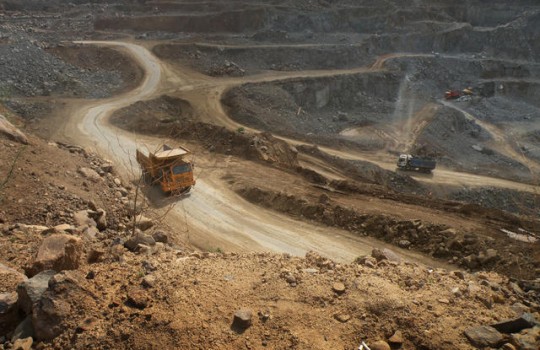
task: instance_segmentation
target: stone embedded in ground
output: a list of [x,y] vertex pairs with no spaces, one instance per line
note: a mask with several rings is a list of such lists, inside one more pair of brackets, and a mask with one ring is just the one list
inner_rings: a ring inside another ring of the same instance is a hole
[[480,252],[478,255],[478,262],[482,265],[490,264],[491,263],[500,260],[501,258],[497,250],[493,249],[488,249],[484,252]]
[[41,272],[24,282],[18,285],[17,290],[19,301],[18,300],[19,308],[27,314],[31,314],[33,305],[34,303],[38,302],[42,295],[47,289],[50,278],[56,274],[56,271],[52,270],[46,270]]
[[17,304],[17,293],[13,292],[9,292],[7,293],[0,293],[0,334],[6,334],[10,331],[13,330],[19,321],[19,316]]
[[60,233],[64,231],[66,232],[70,232],[74,230],[75,229],[72,225],[66,224],[59,224],[61,225],[54,226],[55,233],[56,232]]
[[152,219],[146,217],[141,214],[136,217],[136,227],[143,231],[145,231],[151,228],[154,224]]
[[135,251],[137,250],[139,245],[144,245],[151,246],[155,245],[155,240],[150,236],[146,234],[139,232],[138,232],[124,243],[124,246],[130,250],[131,251]]
[[465,278],[465,275],[463,271],[459,271],[460,270],[456,271],[453,271],[452,274],[458,278],[462,280],[466,279]]
[[43,240],[36,257],[32,265],[27,271],[30,276],[32,276],[42,271],[47,270],[63,271],[64,270],[73,270],[79,268],[82,251],[82,242],[80,238],[72,235],[64,234],[53,234]]
[[76,224],[77,227],[87,227],[85,226],[92,227],[96,227],[97,224],[94,219],[90,217],[89,212],[88,210],[82,210],[74,213],[74,220]]
[[232,327],[239,330],[244,330],[250,327],[252,323],[252,311],[248,309],[242,308],[244,309],[240,309],[235,312],[233,320]]
[[155,286],[156,282],[156,277],[153,275],[147,275],[143,278],[142,283],[142,285],[145,287],[150,288]]
[[346,288],[344,284],[340,282],[337,282],[333,284],[333,291],[339,294],[341,294],[345,292]]
[[99,248],[92,248],[88,253],[87,258],[87,262],[90,264],[96,263],[100,262],[104,260],[105,252],[103,249]]
[[12,349],[15,350],[30,350],[32,346],[33,342],[33,341],[32,337],[26,337],[28,338],[21,339],[17,339],[14,343]]
[[285,279],[289,285],[294,287],[297,286],[297,280],[295,276],[290,274],[286,276]]
[[522,303],[517,302],[511,305],[511,309],[518,315],[522,315],[521,314],[530,312],[530,308]]
[[32,321],[37,340],[49,340],[53,339],[65,330],[62,321],[70,316],[72,310],[69,302],[62,299],[57,299],[47,291],[33,309],[32,316]]
[[479,347],[496,347],[500,345],[504,339],[503,335],[496,330],[492,327],[488,326],[477,326],[466,329],[464,332],[465,335],[474,346]]
[[143,289],[137,287],[133,287],[128,290],[127,297],[127,305],[133,307],[140,309],[143,309],[147,307],[148,303],[148,297],[146,293]]
[[342,323],[344,323],[348,322],[351,318],[352,317],[348,314],[339,313],[339,314],[334,315],[334,318],[338,321]]
[[378,340],[380,341],[377,341],[372,344],[368,344],[371,350],[391,350],[391,349],[390,345],[386,342],[382,340]]
[[156,242],[160,242],[166,244],[167,244],[169,239],[168,234],[163,231],[160,230],[153,232],[152,236]]
[[387,260],[399,263],[401,262],[401,259],[398,254],[389,249],[385,248],[381,250],[376,248],[372,250],[372,257],[374,257],[378,261]]
[[506,320],[492,325],[490,326],[494,328],[498,331],[502,333],[517,333],[524,329],[531,328],[535,326],[536,322],[534,315],[530,313],[524,313],[523,315],[514,319]]
[[78,169],[79,174],[80,174],[84,177],[94,182],[98,182],[102,180],[101,176],[94,170],[90,168],[82,167]]
[[402,248],[408,248],[411,244],[412,243],[408,240],[402,240],[398,241],[398,246]]
[[107,220],[107,214],[105,210],[100,208],[95,213],[94,215],[92,212],[91,216],[94,220],[96,222],[96,226],[98,230],[102,231],[106,229],[108,225]]
[[391,344],[398,345],[403,343],[404,341],[404,339],[401,331],[397,330],[389,339],[388,342]]

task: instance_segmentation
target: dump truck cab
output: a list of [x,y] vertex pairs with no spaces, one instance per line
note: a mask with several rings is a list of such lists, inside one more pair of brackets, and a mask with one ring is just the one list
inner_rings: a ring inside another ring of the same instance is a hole
[[398,167],[401,168],[405,168],[408,166],[408,162],[411,157],[412,159],[412,156],[407,154],[401,154],[398,159],[397,164]]
[[193,172],[193,163],[186,158],[191,154],[189,150],[183,147],[172,148],[165,145],[161,151],[147,155],[137,149],[137,160],[141,167],[144,176],[149,179],[154,184],[159,184],[163,192],[168,193],[187,193],[195,183]]

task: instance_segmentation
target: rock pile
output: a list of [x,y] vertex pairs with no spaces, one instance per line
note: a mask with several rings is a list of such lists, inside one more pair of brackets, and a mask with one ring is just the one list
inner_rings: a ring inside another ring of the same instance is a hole
[[101,98],[109,96],[123,83],[118,73],[103,71],[90,71],[71,65],[52,55],[36,44],[28,41],[22,41],[6,45],[0,45],[0,92],[4,98],[17,97],[60,95],[65,96],[78,96],[90,98]]

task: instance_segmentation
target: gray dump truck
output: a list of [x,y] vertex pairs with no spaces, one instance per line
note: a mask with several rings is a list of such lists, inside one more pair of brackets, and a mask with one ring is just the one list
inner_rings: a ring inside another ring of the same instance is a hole
[[420,172],[429,173],[436,168],[436,161],[431,158],[414,156],[409,154],[401,154],[398,159],[397,166],[399,170],[405,170],[416,171]]

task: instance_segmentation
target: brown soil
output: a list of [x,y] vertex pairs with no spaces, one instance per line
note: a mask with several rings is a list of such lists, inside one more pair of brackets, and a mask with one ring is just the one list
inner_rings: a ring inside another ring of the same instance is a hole
[[[48,281],[46,289],[33,306],[30,319],[36,331],[41,327],[54,336],[32,335],[35,349],[355,349],[364,341],[374,349],[377,341],[388,341],[393,349],[476,349],[463,333],[470,327],[485,326],[529,313],[540,321],[540,241],[528,243],[510,239],[501,229],[538,231],[538,217],[522,212],[520,216],[474,203],[470,196],[486,197],[484,180],[502,189],[501,197],[518,188],[537,200],[538,194],[521,174],[505,174],[524,183],[512,183],[488,171],[494,163],[523,173],[535,162],[532,154],[523,164],[514,159],[519,151],[503,131],[505,109],[486,118],[509,98],[525,95],[516,105],[533,115],[538,82],[505,82],[499,96],[479,94],[463,111],[457,102],[436,101],[450,82],[469,83],[472,75],[487,79],[481,84],[496,86],[487,78],[522,79],[537,72],[537,64],[518,61],[535,58],[538,15],[517,5],[484,10],[482,1],[453,5],[434,0],[432,6],[391,1],[383,7],[348,0],[320,1],[297,0],[260,3],[162,1],[73,6],[68,18],[48,16],[73,28],[93,22],[101,37],[118,37],[117,30],[130,32],[129,42],[117,42],[120,51],[87,46],[56,47],[48,51],[78,67],[119,71],[125,84],[114,97],[91,101],[45,97],[21,98],[11,113],[0,106],[0,112],[29,135],[30,144],[25,146],[0,136],[0,296],[4,299],[16,292],[15,270],[29,277],[43,241],[57,231],[71,234],[82,241],[77,269],[65,268]],[[191,194],[171,198],[141,182],[132,153],[142,144],[152,147],[173,141],[193,150],[197,183]],[[437,168],[433,175],[410,175],[394,172],[395,152],[414,150],[427,154],[444,139],[435,154],[457,171]],[[540,326],[504,336],[490,348],[533,349],[540,343]],[[4,304],[0,305],[0,350],[16,348],[12,338],[15,327],[27,316],[20,299],[5,326]],[[90,235],[84,227],[54,228],[58,224],[75,224],[78,210],[105,211],[106,226]],[[18,20],[28,35],[55,35],[25,13],[7,13],[5,31]],[[153,224],[144,234],[134,229],[134,203],[143,193],[154,208],[142,208]],[[316,50],[312,61],[271,67],[285,55],[298,53],[298,60]],[[323,60],[334,41],[343,39],[344,59]],[[461,174],[458,159],[468,157],[462,169],[472,169],[478,160],[487,159],[479,171]],[[243,327],[232,319],[239,309],[251,315],[251,321]],[[186,55],[168,44],[171,37],[190,47]],[[483,62],[493,48],[508,60]],[[447,193],[462,188],[464,202],[448,200]],[[196,62],[199,38],[206,42],[203,62]],[[45,5],[26,0],[20,10],[41,9]],[[277,45],[250,50],[250,43],[276,41]],[[32,131],[63,142],[46,142]],[[531,346],[520,345],[518,340],[529,335]],[[533,129],[534,120],[524,119],[523,128]],[[163,61],[151,54],[152,47],[167,60]],[[240,62],[218,62],[224,55]],[[301,44],[280,51],[283,43]],[[142,239],[134,248],[127,240]],[[221,48],[211,43],[235,44]],[[461,186],[464,181],[478,193]],[[152,236],[166,239],[154,243]]]

